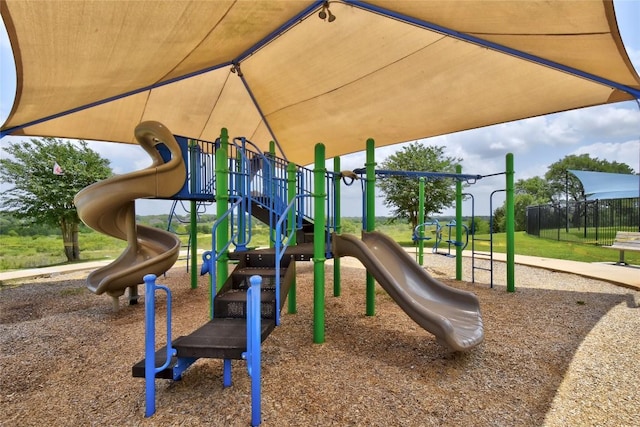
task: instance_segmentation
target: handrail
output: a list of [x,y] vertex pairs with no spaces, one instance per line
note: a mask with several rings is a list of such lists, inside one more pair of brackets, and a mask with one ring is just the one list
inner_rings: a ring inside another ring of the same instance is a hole
[[275,322],[276,326],[280,326],[280,279],[281,261],[292,238],[296,230],[296,227],[291,227],[290,233],[283,238],[282,228],[284,221],[288,218],[288,214],[295,205],[298,200],[305,197],[311,197],[308,195],[297,195],[290,202],[276,223],[275,261],[276,307]]
[[421,236],[420,231],[426,227],[430,225],[435,225],[436,227],[435,234],[436,232],[436,240],[439,241],[438,237],[442,237],[440,235],[441,231],[441,227],[438,220],[429,220],[417,225],[414,229],[412,236],[412,240],[416,241],[419,240],[431,240],[432,237]]
[[[264,153],[256,144],[249,140],[243,137],[236,137],[232,139],[232,144],[237,147],[240,148],[240,146],[236,143],[237,139],[242,141],[242,150],[243,150],[247,151],[245,147],[243,146],[247,143],[249,143],[256,150],[255,153],[259,154],[264,156]],[[252,152],[252,150],[247,150],[250,152]]]
[[[269,212],[269,224],[272,228],[276,219],[282,209],[286,195],[286,161],[268,153],[264,153],[251,141],[243,137],[237,137],[232,140],[232,147],[236,150],[232,156],[239,160],[240,166],[238,171],[231,171],[232,175],[236,174],[241,177],[240,188],[235,189],[237,195],[246,198],[247,202],[246,210],[251,216],[251,201],[263,207]],[[256,151],[249,149],[247,145],[253,147]],[[239,180],[231,180],[234,182]]]
[[[214,318],[214,307],[213,300],[217,292],[217,286],[214,285],[217,279],[216,273],[216,263],[220,257],[221,254],[228,250],[234,238],[234,230],[232,225],[231,230],[231,237],[225,245],[224,247],[218,250],[215,249],[217,234],[217,230],[222,221],[232,213],[241,204],[242,200],[241,198],[234,202],[226,212],[219,218],[218,217],[212,226],[212,251],[205,251],[202,256],[203,262],[201,271],[201,275],[208,273],[210,274],[210,290],[211,294],[210,299],[210,317]],[[237,229],[235,233],[237,234]]]
[[457,221],[453,220],[448,223],[444,225],[448,228],[448,239],[444,241],[449,244],[449,255],[450,253],[450,245],[452,244],[457,247],[461,247],[463,251],[467,247],[469,238],[469,232],[468,227],[464,224],[460,224],[464,230],[465,236],[465,242],[455,240],[451,238],[451,229],[456,226],[456,222]]
[[[171,293],[168,287],[161,285],[155,285],[156,275],[152,274],[144,275],[145,289],[145,417],[149,417],[155,413],[155,378],[157,373],[167,368],[171,362],[171,360],[177,353],[176,349],[171,346],[172,341],[171,336]],[[161,366],[156,368],[155,357],[155,290],[162,290],[166,292],[167,296],[167,329],[166,362]]]
[[412,239],[415,242],[419,245],[419,253],[415,254],[422,259],[422,255],[423,247],[421,246],[424,241],[433,239],[430,237],[424,236],[424,227],[431,225],[435,225],[435,243],[432,249],[432,253],[437,253],[437,248],[442,238],[442,231],[438,219],[433,220],[429,220],[417,225],[413,230]]
[[251,378],[251,404],[252,408],[251,413],[251,426],[258,426],[261,422],[261,285],[262,279],[259,275],[254,275],[249,278],[250,286],[247,292],[247,335],[246,352],[242,352],[242,359],[246,360],[248,374]]

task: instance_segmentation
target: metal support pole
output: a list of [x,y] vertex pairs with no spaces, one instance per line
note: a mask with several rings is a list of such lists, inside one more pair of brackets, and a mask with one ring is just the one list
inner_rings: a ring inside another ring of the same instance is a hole
[[[336,234],[341,234],[341,181],[339,175],[334,181],[334,197],[335,209],[334,216],[335,230]],[[341,265],[340,263],[341,259],[334,256],[334,278],[333,295],[336,297],[340,296],[341,292],[341,273],[340,269]],[[334,172],[339,173],[341,168],[340,165],[340,157],[334,157]]]
[[419,232],[417,236],[418,242],[418,263],[422,266],[424,262],[424,232],[425,212],[424,213],[425,205],[425,177],[419,177],[419,199],[418,222],[418,230]]
[[[215,154],[216,170],[216,210],[217,218],[223,218],[228,208],[229,192],[228,179],[229,179],[228,156],[228,133],[226,128],[221,129],[220,144]],[[217,291],[222,287],[228,276],[228,254],[226,249],[224,252],[218,255],[218,259],[216,263],[216,277],[210,279],[215,281]],[[229,239],[229,220],[227,216],[220,224],[217,234],[216,245],[216,250],[224,248]]]
[[507,248],[506,246],[507,290],[509,292],[515,292],[515,216],[514,193],[514,158],[512,153],[506,154],[506,240]]
[[[462,245],[461,247],[462,239],[462,182],[458,179],[456,182],[456,227],[455,231],[456,235],[455,239],[456,243],[455,247],[456,251],[456,280],[462,280]],[[456,165],[456,174],[462,174],[462,169],[461,165]]]
[[[198,274],[197,233],[197,202],[194,200],[190,200],[190,234],[189,245],[190,267],[190,277],[191,289],[196,289],[198,284]],[[194,140],[189,140],[189,151],[190,171],[189,178],[190,190],[191,196],[197,192],[197,179],[199,178],[198,169],[198,158],[196,150],[198,146]]]
[[[375,142],[371,138],[366,141],[366,161],[365,165],[366,169],[366,231],[371,232],[375,230]],[[368,271],[366,274],[366,316],[375,316],[375,281],[373,276]]]
[[191,289],[196,289],[198,284],[198,279],[199,271],[198,273],[197,232],[197,202],[193,200],[190,203],[190,254],[189,252],[190,260],[190,271]]
[[[288,205],[296,198],[296,165],[293,163],[289,163],[287,167],[287,189]],[[289,246],[296,246],[296,216],[298,215],[295,206],[288,212],[288,229],[291,240]],[[288,314],[294,314],[297,312],[296,289],[296,276],[294,275],[293,282],[291,285],[288,295]]]
[[314,290],[314,343],[323,343],[325,339],[325,306],[324,302],[325,290],[325,280],[324,267],[326,259],[325,256],[325,229],[326,221],[324,203],[326,198],[325,183],[325,176],[326,172],[325,163],[325,148],[323,144],[316,144],[315,149],[314,186]]
[[[274,204],[276,199],[275,194],[273,181],[276,176],[275,165],[275,141],[270,141],[269,143],[268,160],[269,158],[268,165],[263,165],[263,172],[264,176],[268,176],[270,179],[266,180],[264,191],[270,195],[270,199],[271,207],[274,208]],[[276,220],[270,221],[269,240],[269,247],[273,248],[276,240],[275,231],[275,225]],[[274,216],[273,212],[269,215]]]

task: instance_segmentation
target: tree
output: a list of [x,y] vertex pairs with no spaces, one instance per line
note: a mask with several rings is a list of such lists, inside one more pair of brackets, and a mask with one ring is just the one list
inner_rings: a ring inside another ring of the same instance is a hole
[[[548,183],[543,179],[538,176],[524,180],[523,178],[516,181],[514,189],[516,193],[514,197],[514,221],[515,231],[521,231],[526,230],[527,207],[533,205],[539,205],[551,203],[553,200],[552,195],[552,191]],[[504,203],[500,212],[502,224],[496,224],[497,229],[505,230],[506,224],[503,222],[507,219],[504,217],[506,206]]]
[[515,183],[515,192],[518,194],[526,194],[531,196],[533,200],[531,204],[547,204],[553,202],[552,191],[547,181],[537,176],[526,180],[520,179]]
[[[544,179],[539,177],[535,177],[524,180],[520,179],[515,184],[515,190],[516,194],[514,198],[515,230],[521,231],[526,229],[526,211],[528,206],[553,203],[564,203],[567,198],[574,201],[584,200],[584,190],[580,181],[575,175],[567,172],[569,169],[602,172],[632,174],[633,170],[626,164],[593,158],[586,154],[580,155],[570,155],[550,165]],[[501,222],[504,215],[505,204],[494,212],[496,219],[499,215]],[[574,220],[583,214],[579,209],[573,210]],[[497,223],[496,229],[500,229],[504,232],[502,224]]]
[[[585,195],[583,186],[579,179],[573,174],[568,172],[569,169],[577,170],[614,173],[633,174],[633,170],[627,164],[592,158],[587,153],[580,155],[570,155],[550,165],[545,176],[548,182],[551,192],[556,203],[566,203],[566,201],[580,201],[585,200]],[[587,212],[578,205],[572,212],[572,224],[580,224],[580,218]],[[567,215],[567,228],[569,221]]]
[[527,207],[536,204],[532,195],[528,194],[516,194],[514,197],[514,231],[525,231],[527,226]]
[[492,227],[491,233],[500,233],[506,231],[506,202],[503,206],[499,207],[494,210],[492,222]]
[[577,177],[572,174],[567,172],[570,169],[577,170],[629,174],[634,174],[633,170],[627,164],[592,158],[587,154],[580,155],[570,155],[550,165],[545,175],[547,181],[553,198],[555,202],[562,202],[566,200],[568,194],[569,200],[577,201],[584,200],[584,190],[581,183]]
[[[455,173],[455,167],[462,159],[444,156],[444,147],[426,146],[418,142],[414,142],[404,147],[399,151],[393,154],[381,163],[381,169],[407,171],[438,172]],[[417,178],[396,176],[379,180],[378,186],[385,195],[385,205],[393,209],[393,217],[405,219],[415,228],[417,224],[419,203],[419,182]],[[448,179],[438,179],[425,182],[425,218],[431,213],[440,212],[443,208],[451,206],[455,199],[455,192],[452,187],[452,182]]]
[[85,141],[80,141],[76,144],[53,138],[42,138],[8,144],[3,150],[11,156],[0,159],[0,175],[5,183],[14,185],[11,189],[5,191],[0,202],[2,207],[11,211],[17,218],[27,218],[34,222],[60,227],[62,234],[65,254],[68,261],[79,260],[80,251],[78,241],[78,226],[80,222],[73,200],[77,192],[95,182],[109,177],[111,173],[108,160],[101,158],[99,154],[90,149]]

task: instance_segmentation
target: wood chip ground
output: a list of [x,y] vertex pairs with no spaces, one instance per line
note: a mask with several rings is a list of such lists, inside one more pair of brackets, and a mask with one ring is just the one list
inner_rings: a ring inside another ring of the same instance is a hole
[[[342,260],[342,296],[333,297],[333,266],[326,265],[326,343],[313,344],[313,264],[298,264],[298,313],[283,315],[282,324],[264,343],[262,370],[262,426],[636,426],[640,424],[639,356],[640,314],[638,292],[582,277],[521,266],[516,267],[516,293],[506,293],[504,265],[496,264],[494,289],[488,286],[488,274],[476,274],[476,283],[454,281],[455,260],[432,254],[424,262],[429,272],[449,285],[474,292],[480,299],[486,334],[484,343],[466,353],[454,353],[438,344],[433,336],[413,323],[378,286],[375,317],[365,316],[365,272],[355,259]],[[36,279],[0,288],[0,426],[247,426],[250,422],[250,381],[243,361],[233,361],[233,387],[222,389],[222,363],[218,360],[200,360],[186,372],[182,381],[157,380],[157,412],[152,418],[144,418],[144,379],[131,377],[131,366],[144,356],[144,305],[128,306],[122,298],[119,312],[113,312],[109,297],[90,294],[83,283],[86,272]],[[208,279],[202,276],[198,289],[190,289],[186,268],[175,268],[158,281],[174,290],[173,337],[191,332],[208,320]],[[165,303],[161,296],[157,311],[164,314]],[[464,279],[470,279],[469,265],[465,264]]]

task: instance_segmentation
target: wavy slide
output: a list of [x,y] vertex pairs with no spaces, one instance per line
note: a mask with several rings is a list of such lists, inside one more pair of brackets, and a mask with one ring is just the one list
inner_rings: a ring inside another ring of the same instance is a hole
[[389,237],[379,232],[363,232],[361,239],[351,234],[332,235],[333,254],[337,257],[352,256],[360,260],[367,269],[384,289],[413,320],[426,330],[434,334],[438,341],[457,351],[467,350],[481,343],[484,338],[483,324],[477,297],[472,293],[452,288],[433,278],[401,247]]
[[[135,130],[135,137],[144,150],[151,156],[153,162],[150,167],[130,173],[112,177],[86,187],[77,194],[74,200],[79,217],[86,225],[99,232],[128,242],[128,246],[122,254],[111,263],[92,272],[87,279],[87,287],[96,294],[106,293],[114,298],[114,306],[127,287],[131,287],[134,293],[137,285],[143,283],[143,276],[147,274],[163,274],[174,264],[178,257],[181,244],[177,236],[167,231],[135,224],[135,200],[141,198],[156,198],[171,197],[181,189],[186,178],[186,170],[178,143],[170,131],[159,122],[148,121],[139,124]],[[171,157],[170,161],[165,161],[158,150],[160,143],[170,150]]]

